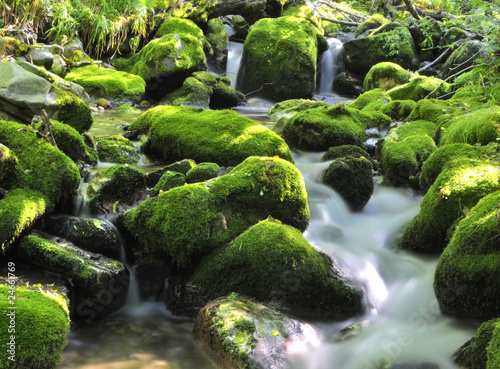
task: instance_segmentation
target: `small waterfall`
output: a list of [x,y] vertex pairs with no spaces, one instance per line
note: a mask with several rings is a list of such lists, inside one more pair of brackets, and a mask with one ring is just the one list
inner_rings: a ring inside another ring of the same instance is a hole
[[90,207],[88,203],[88,199],[86,194],[87,192],[88,183],[82,178],[76,192],[76,195],[73,200],[73,208],[72,215],[78,216],[80,217],[87,218],[91,216],[90,211]]
[[136,275],[136,265],[132,265],[128,260],[126,246],[125,248],[125,243],[121,236],[120,232],[118,230],[119,239],[121,247],[120,252],[120,261],[127,269],[129,271],[130,277],[128,289],[127,298],[124,308],[127,313],[134,314],[134,311],[139,308],[141,302],[139,284]]
[[344,67],[343,58],[343,45],[341,41],[335,38],[328,38],[327,40],[330,46],[328,51],[323,54],[321,62],[321,74],[319,88],[319,95],[332,95],[334,90],[334,80],[337,74],[343,71]]
[[238,73],[243,52],[243,45],[244,44],[230,41],[228,45],[228,50],[226,70],[226,76],[231,79],[231,88],[236,89],[237,79]]

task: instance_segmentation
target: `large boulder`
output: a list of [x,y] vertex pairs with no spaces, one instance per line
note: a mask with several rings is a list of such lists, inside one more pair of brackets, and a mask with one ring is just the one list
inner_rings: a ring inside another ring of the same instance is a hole
[[125,213],[121,222],[138,244],[137,248],[149,253],[161,255],[172,264],[181,267],[193,265],[200,256],[205,255],[215,248],[223,245],[241,233],[251,225],[265,219],[269,216],[275,217],[304,231],[308,225],[309,211],[304,183],[300,173],[293,164],[278,158],[250,157],[227,174],[205,183],[191,184],[173,188],[156,197],[147,199],[137,207]]
[[474,64],[474,60],[486,56],[487,44],[480,41],[475,40],[471,40],[465,42],[453,52],[443,65],[440,71],[443,78],[445,78],[458,74],[463,71],[470,67]]
[[[58,367],[62,351],[67,343],[67,336],[70,330],[70,321],[67,303],[63,296],[51,290],[43,290],[26,286],[15,286],[12,279],[0,284],[0,307],[5,315],[2,320],[3,329],[0,333],[0,338],[3,343],[3,353],[2,368],[8,369],[27,368],[39,368],[54,369]],[[15,331],[12,329],[8,329],[9,325],[15,327]],[[9,309],[15,305],[15,309]],[[9,302],[16,302],[10,305]]]
[[39,115],[43,109],[48,113],[50,117],[70,125],[80,132],[86,131],[91,127],[93,120],[90,108],[79,98],[71,92],[65,91],[53,85],[43,78],[32,73],[12,62],[0,63],[0,109],[21,122],[26,124],[30,123],[34,115]]
[[461,115],[449,120],[442,126],[440,140],[440,144],[462,143],[486,145],[491,142],[496,142],[500,137],[500,112],[495,109],[480,109],[468,114]]
[[454,359],[455,363],[461,368],[470,369],[480,368],[483,369],[494,369],[500,367],[500,318],[496,318],[485,322],[479,327],[474,337],[464,344],[456,353]]
[[415,69],[418,65],[418,60],[414,41],[411,34],[407,28],[401,27],[388,27],[385,33],[383,28],[391,24],[382,25],[379,32],[375,32],[368,36],[348,41],[343,44],[345,52],[344,57],[345,66],[348,71],[356,74],[365,75],[369,71],[372,66],[381,62],[391,62],[399,65],[405,69]]
[[361,313],[363,309],[363,294],[359,288],[345,276],[345,272],[340,269],[328,255],[313,248],[297,229],[270,218],[251,227],[228,244],[212,252],[201,261],[185,284],[180,283],[170,287],[173,296],[172,311],[177,314],[186,315],[193,315],[210,301],[219,296],[223,296],[234,292],[257,300],[296,316],[311,316],[325,318],[343,318]]
[[397,64],[389,62],[381,62],[371,67],[365,77],[363,86],[366,92],[367,91],[378,88],[381,88],[385,90],[389,90],[396,86],[408,83],[413,75],[410,71],[406,70]]
[[207,41],[210,45],[213,51],[212,55],[209,58],[209,63],[216,71],[221,72],[225,72],[225,61],[227,56],[227,52],[229,40],[228,32],[225,26],[220,18],[213,18],[208,21],[206,27],[205,36]]
[[140,153],[139,146],[134,144],[133,142],[119,135],[105,135],[95,137],[97,153],[100,161],[121,164],[137,164],[140,158]]
[[446,82],[437,78],[417,75],[417,76],[411,78],[408,83],[393,88],[388,91],[388,95],[394,100],[401,100],[406,99],[416,101],[418,101],[427,97],[438,98],[450,92],[451,86]]
[[18,252],[21,260],[25,261],[51,272],[57,273],[70,280],[74,288],[75,296],[70,300],[73,307],[73,318],[89,322],[96,318],[100,318],[108,315],[122,307],[126,300],[129,282],[129,273],[123,264],[118,261],[79,248],[67,242],[55,242],[33,235],[24,237],[20,244]]
[[245,41],[238,79],[238,88],[244,93],[252,92],[256,95],[276,101],[298,98],[310,98],[316,90],[316,69],[318,56],[329,48],[324,37],[310,21],[290,16],[286,16],[274,19],[270,18],[260,20],[253,25]]
[[441,309],[444,313],[483,319],[489,319],[500,316],[500,307],[498,303],[500,296],[500,249],[497,239],[500,234],[500,229],[498,220],[500,196],[498,191],[483,198],[459,224],[450,242],[442,254],[435,271],[434,289]]
[[214,111],[188,107],[160,106],[147,111],[128,127],[148,132],[149,139],[144,148],[146,153],[161,160],[168,161],[174,161],[189,158],[199,162],[214,162],[220,165],[228,166],[240,163],[248,157],[256,155],[265,156],[278,156],[289,161],[293,162],[289,147],[282,138],[264,126],[248,118],[240,116],[236,112],[228,110]]
[[199,314],[193,330],[193,340],[200,349],[217,364],[223,367],[240,368],[249,367],[263,369],[267,368],[284,369],[289,368],[291,363],[288,357],[289,347],[298,346],[305,347],[318,345],[319,336],[314,327],[306,323],[283,314],[263,305],[244,298],[238,297],[234,294],[228,297],[219,298],[207,304]]

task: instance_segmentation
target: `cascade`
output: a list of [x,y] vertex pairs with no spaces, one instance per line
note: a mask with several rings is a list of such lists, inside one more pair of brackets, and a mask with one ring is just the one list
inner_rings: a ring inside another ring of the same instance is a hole
[[323,55],[321,61],[321,71],[319,87],[319,95],[332,95],[334,90],[334,80],[337,74],[343,71],[344,67],[343,58],[343,45],[341,41],[335,38],[326,38],[330,46],[328,50]]
[[230,41],[228,45],[228,50],[226,70],[226,76],[231,79],[231,88],[236,89],[237,79],[238,73],[243,52],[243,45],[244,44]]

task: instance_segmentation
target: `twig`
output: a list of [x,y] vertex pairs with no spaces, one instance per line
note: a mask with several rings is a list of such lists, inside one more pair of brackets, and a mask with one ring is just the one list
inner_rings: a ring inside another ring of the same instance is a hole
[[435,92],[447,81],[463,73],[468,70],[472,69],[478,66],[484,65],[484,63],[480,63],[482,64],[478,64],[467,67],[460,71],[448,77],[444,80],[431,92],[425,97],[423,98],[426,99],[427,99]]
[[329,7],[333,9],[360,19],[364,20],[368,19],[368,17],[353,13],[336,6],[326,1],[319,0],[319,1],[314,2],[317,4],[322,4]]
[[321,19],[327,21],[334,23],[336,23],[349,26],[357,26],[362,23],[344,21],[338,20],[324,16],[320,15]]
[[447,48],[443,53],[439,55],[437,59],[435,59],[432,63],[428,64],[422,68],[418,70],[417,69],[417,73],[419,73],[429,68],[434,65],[438,62],[445,56],[446,56],[451,49],[452,48]]
[[36,136],[44,139],[50,143],[55,147],[58,148],[51,129],[51,125],[54,126],[54,125],[50,120],[45,110],[42,110],[41,114],[42,122],[41,127],[37,130],[31,130],[23,128],[18,129],[18,131],[25,131],[36,134]]
[[476,53],[472,56],[460,64],[455,66],[456,67],[451,68],[450,66],[450,70],[455,70],[460,67],[467,63],[477,56],[480,52],[479,50],[477,53]]

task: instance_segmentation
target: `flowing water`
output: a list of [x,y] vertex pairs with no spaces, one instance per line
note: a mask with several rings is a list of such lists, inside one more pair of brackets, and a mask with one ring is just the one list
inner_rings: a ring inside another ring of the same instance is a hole
[[319,95],[326,96],[334,95],[334,80],[337,74],[341,73],[344,69],[343,58],[343,46],[341,41],[335,38],[326,38],[329,44],[329,48],[323,55],[321,61],[321,66],[319,88]]
[[240,65],[241,58],[243,53],[243,44],[231,41],[230,40],[228,47],[227,63],[226,72],[226,76],[231,79],[231,88],[236,89],[237,78]]

